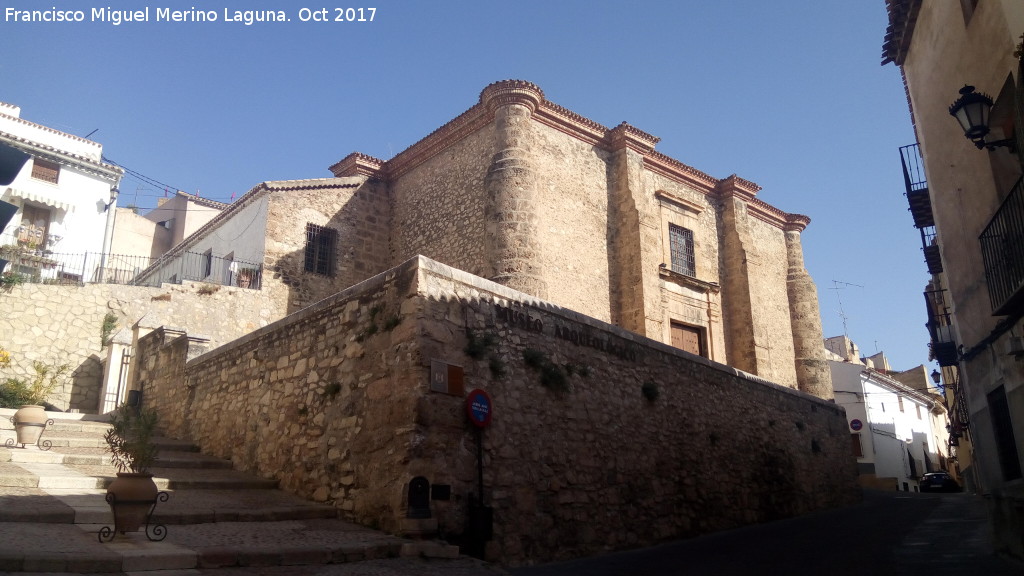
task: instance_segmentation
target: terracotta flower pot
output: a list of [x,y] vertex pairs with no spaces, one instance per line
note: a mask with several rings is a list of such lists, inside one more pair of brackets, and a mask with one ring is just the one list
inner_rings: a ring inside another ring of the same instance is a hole
[[158,490],[151,474],[119,472],[116,479],[108,486],[106,499],[110,506],[114,516],[115,531],[120,533],[133,532],[148,522],[149,515],[157,501]]
[[44,430],[47,424],[47,417],[44,407],[40,405],[22,405],[12,419],[14,423],[17,434],[17,442],[23,445],[35,444]]

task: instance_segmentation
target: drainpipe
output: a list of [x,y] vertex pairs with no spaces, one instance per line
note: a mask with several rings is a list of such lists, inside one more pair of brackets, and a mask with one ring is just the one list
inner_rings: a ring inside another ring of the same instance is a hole
[[111,249],[112,239],[115,217],[117,199],[119,191],[116,181],[110,190],[110,202],[106,205],[105,210],[107,214],[101,257],[100,268],[97,278],[99,283],[103,283],[105,274],[106,262]]

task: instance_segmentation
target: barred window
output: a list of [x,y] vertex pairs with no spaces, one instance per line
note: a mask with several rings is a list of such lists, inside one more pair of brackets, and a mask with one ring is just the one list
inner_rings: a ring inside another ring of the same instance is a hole
[[669,224],[669,238],[670,244],[671,266],[672,271],[692,277],[695,277],[695,260],[694,255],[693,232],[690,230],[673,224]]
[[57,184],[59,178],[60,168],[59,164],[38,158],[34,158],[31,177],[35,179]]
[[338,234],[337,230],[316,225],[311,223],[307,223],[306,230],[306,238],[304,258],[304,267],[305,271],[332,277],[335,272],[335,266]]

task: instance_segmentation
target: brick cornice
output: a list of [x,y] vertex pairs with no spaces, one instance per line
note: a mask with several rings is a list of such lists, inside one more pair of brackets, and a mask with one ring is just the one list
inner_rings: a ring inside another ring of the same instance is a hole
[[803,232],[811,220],[808,216],[800,214],[787,214],[787,221],[784,227],[784,231],[790,231]]
[[335,177],[346,177],[361,176],[374,177],[378,176],[384,161],[368,155],[357,152],[353,152],[329,168]]
[[705,173],[657,151],[653,150],[644,155],[644,168],[675,181],[695,186],[698,190],[705,194],[712,193],[718,184],[719,180]]
[[511,105],[520,105],[528,107],[532,114],[541,103],[545,101],[543,91],[536,85],[530,82],[521,80],[503,80],[491,84],[484,88],[479,97],[480,104],[484,105],[491,114],[499,107]]
[[535,84],[521,80],[503,80],[489,85],[483,89],[477,103],[461,114],[386,161],[357,153],[350,154],[329,168],[335,176],[364,176],[380,178],[392,182],[493,121],[495,110],[506,105],[521,105],[530,108],[533,120],[578,140],[608,151],[629,148],[642,155],[644,169],[693,188],[704,194],[724,197],[739,196],[749,205],[751,214],[780,228],[786,225],[789,217],[787,213],[755,198],[761,186],[734,175],[720,180],[655,150],[659,138],[624,122],[611,129],[546,99],[542,90]]
[[606,139],[612,150],[620,150],[626,148],[645,154],[651,152],[661,139],[636,128],[623,121],[622,123],[607,132]]

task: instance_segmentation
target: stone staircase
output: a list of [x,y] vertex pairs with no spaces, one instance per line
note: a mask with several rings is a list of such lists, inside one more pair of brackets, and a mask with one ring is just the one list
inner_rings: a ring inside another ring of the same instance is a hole
[[[144,531],[115,536],[112,542],[99,543],[98,531],[105,526],[113,527],[112,515],[105,500],[105,488],[116,476],[103,437],[107,424],[83,419],[56,419],[75,415],[51,414],[56,420],[41,436],[53,445],[47,452],[32,444],[24,448],[3,446],[15,433],[9,417],[14,411],[0,408],[0,572],[117,573],[164,571],[200,574],[217,568],[328,565],[397,557],[444,558],[463,565],[470,560],[458,558],[458,548],[437,542],[405,540],[338,519],[335,507],[310,502],[276,489],[277,482],[231,470],[231,462],[205,456],[190,444],[170,439],[159,439],[160,455],[151,470],[158,487],[169,494],[169,500],[157,505],[152,522],[167,526],[166,538],[158,542],[149,541]],[[481,573],[494,574],[480,564]],[[413,568],[410,574],[427,572]]]

